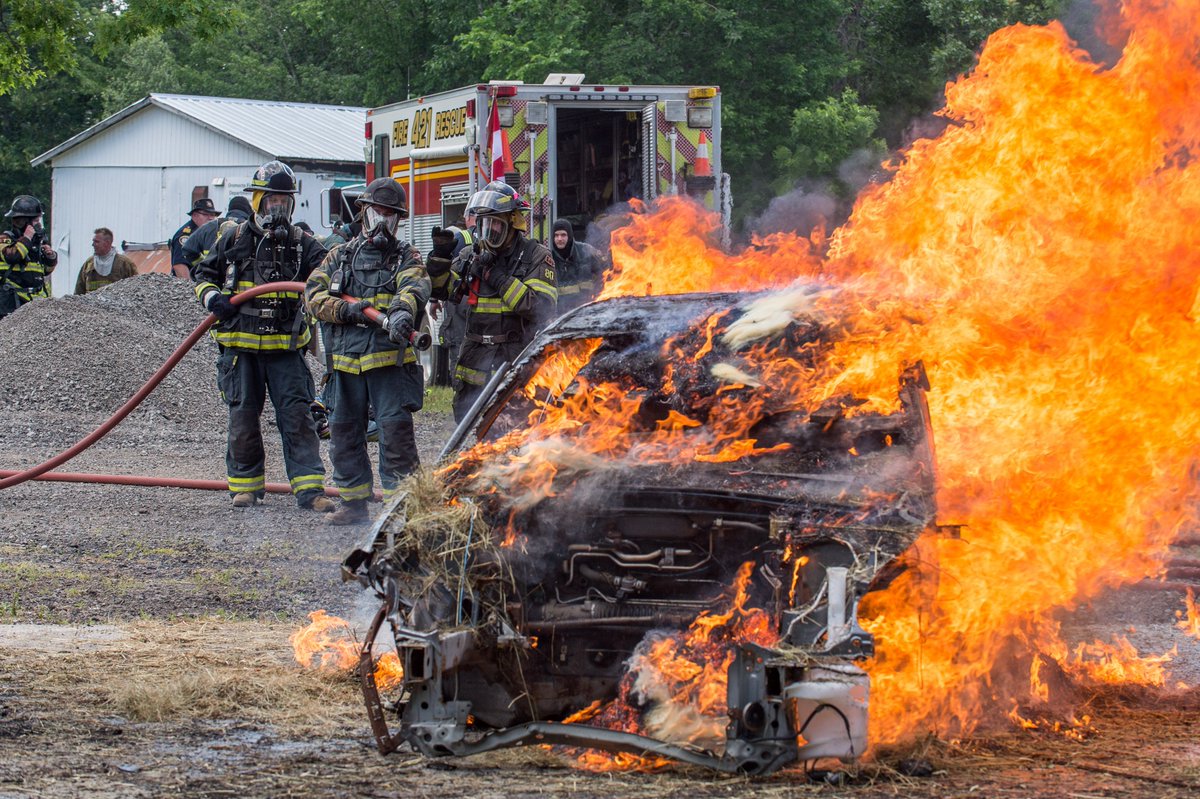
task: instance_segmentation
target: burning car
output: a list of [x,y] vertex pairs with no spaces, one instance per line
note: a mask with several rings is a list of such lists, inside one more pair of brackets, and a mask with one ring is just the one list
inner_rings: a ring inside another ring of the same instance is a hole
[[[406,743],[427,756],[460,756],[529,743],[553,744],[683,761],[729,772],[765,774],[798,760],[859,757],[867,746],[868,675],[860,665],[873,654],[874,638],[858,624],[859,600],[904,573],[906,549],[935,524],[934,463],[922,365],[897,365],[897,399],[891,412],[871,412],[853,395],[811,399],[821,357],[843,331],[827,313],[788,311],[783,320],[761,325],[765,294],[718,293],[618,298],[584,306],[558,319],[495,379],[447,446],[438,478],[412,482],[344,563],[343,575],[373,589],[382,603],[361,649],[360,676],[376,741],[384,753]],[[375,675],[380,649],[393,646],[404,673],[396,700],[385,705]],[[386,625],[392,643],[377,641]],[[477,443],[460,446],[472,431]]]

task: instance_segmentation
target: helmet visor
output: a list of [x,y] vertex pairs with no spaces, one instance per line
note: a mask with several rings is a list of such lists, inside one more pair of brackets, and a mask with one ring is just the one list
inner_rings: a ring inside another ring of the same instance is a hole
[[491,249],[496,249],[503,245],[508,235],[510,227],[508,220],[503,216],[481,216],[479,220],[479,234],[482,244]]

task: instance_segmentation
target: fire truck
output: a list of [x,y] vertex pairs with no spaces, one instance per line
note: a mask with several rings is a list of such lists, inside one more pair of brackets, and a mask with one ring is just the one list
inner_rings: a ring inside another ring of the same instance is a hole
[[[551,237],[554,219],[569,219],[578,238],[585,238],[590,224],[600,222],[634,197],[646,201],[662,195],[688,194],[728,219],[731,207],[728,176],[721,173],[720,90],[714,86],[643,85],[597,85],[584,83],[582,74],[553,74],[541,85],[499,80],[416,98],[368,110],[365,125],[366,181],[385,174],[395,177],[407,190],[411,210],[406,236],[422,253],[429,251],[431,227],[451,225],[463,216],[469,196],[491,180],[496,125],[506,135],[512,162],[504,164],[505,180],[531,204],[530,235],[543,243]],[[328,198],[335,217],[354,206],[336,193]]]

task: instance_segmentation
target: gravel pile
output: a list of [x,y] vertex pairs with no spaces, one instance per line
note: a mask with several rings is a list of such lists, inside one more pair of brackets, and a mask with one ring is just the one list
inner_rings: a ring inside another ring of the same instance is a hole
[[[8,421],[28,425],[33,438],[39,427],[65,424],[82,432],[104,421],[136,392],[205,317],[188,283],[165,274],[147,274],[120,281],[91,294],[42,300],[27,304],[0,322],[0,404],[11,410]],[[168,425],[175,434],[224,428],[225,414],[215,384],[216,345],[206,335],[132,414],[127,422],[139,427]]]

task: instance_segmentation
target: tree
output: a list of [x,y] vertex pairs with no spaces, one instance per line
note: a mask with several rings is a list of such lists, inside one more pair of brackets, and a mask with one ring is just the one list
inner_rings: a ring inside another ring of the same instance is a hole
[[[0,0],[0,20],[11,45],[0,56],[0,109],[18,117],[0,124],[0,186],[45,186],[21,160],[49,148],[64,136],[155,91],[375,106],[493,78],[540,82],[548,72],[583,72],[591,82],[704,84],[721,86],[724,169],[733,176],[737,215],[756,214],[772,196],[801,182],[832,180],[839,195],[852,194],[852,185],[837,187],[839,163],[848,156],[905,145],[911,123],[939,107],[944,83],[969,68],[981,44],[995,29],[1014,22],[1043,23],[1064,4],[1061,0],[693,0],[443,0],[41,0]],[[62,115],[62,125],[39,126],[28,121]]]
[[777,148],[774,154],[775,163],[782,176],[775,186],[777,191],[785,192],[793,188],[792,175],[832,176],[837,174],[838,167],[856,152],[867,151],[878,161],[886,152],[886,143],[875,135],[879,124],[879,113],[875,108],[861,104],[855,91],[847,87],[838,97],[828,97],[805,104],[793,113],[789,130],[791,143]]
[[75,0],[0,0],[0,28],[4,35],[4,46],[0,48],[0,95],[8,93],[19,87],[30,88],[47,76],[73,67],[76,62],[75,39],[84,33],[84,8]]
[[152,34],[180,26],[204,14],[208,31],[215,34],[229,21],[229,15],[222,13],[232,7],[232,0],[0,0],[0,29],[7,41],[0,51],[0,95],[22,88],[31,88],[50,76],[74,70],[89,53],[102,59],[114,48]]

